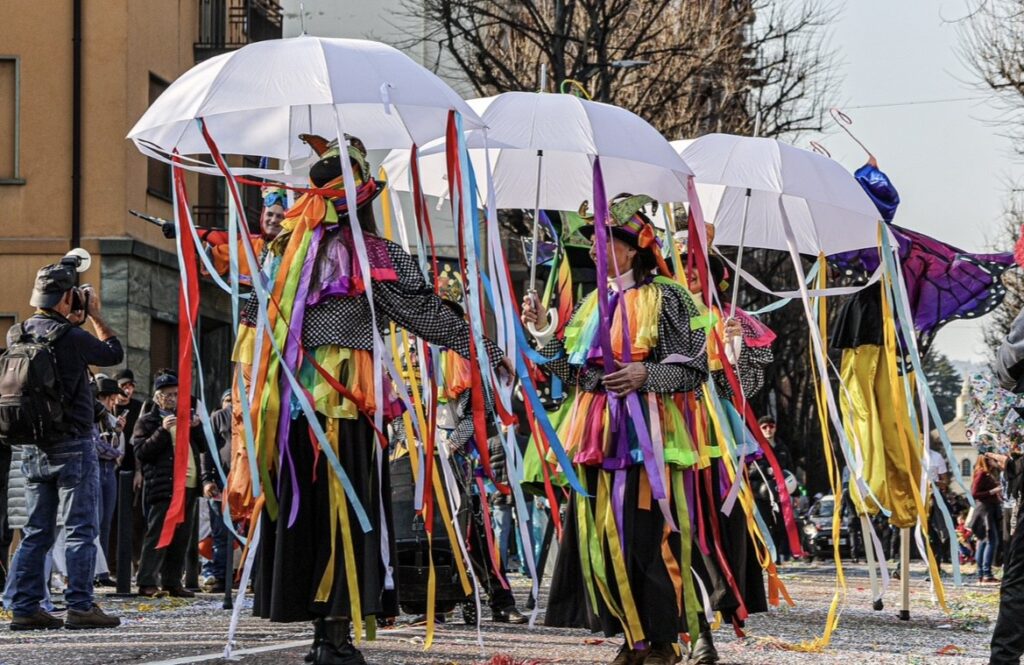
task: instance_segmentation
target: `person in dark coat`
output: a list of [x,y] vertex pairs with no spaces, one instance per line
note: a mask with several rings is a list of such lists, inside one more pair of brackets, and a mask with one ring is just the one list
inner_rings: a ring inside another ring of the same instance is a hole
[[[97,501],[99,474],[94,434],[94,398],[89,383],[89,365],[107,367],[122,362],[124,353],[115,333],[103,319],[101,301],[91,289],[76,287],[78,260],[69,256],[59,263],[43,267],[38,271],[29,305],[37,308],[34,315],[7,332],[8,349],[17,342],[48,340],[56,367],[64,410],[61,426],[63,433],[56,441],[25,441],[21,448],[28,516],[20,546],[12,563],[12,630],[113,628],[120,624],[120,619],[105,614],[94,602],[93,580],[95,567],[98,524]],[[69,585],[65,595],[69,616],[63,622],[41,608],[46,593],[45,560],[57,537],[57,512],[61,513],[66,534],[66,556]],[[87,317],[91,321],[95,337],[78,327]]]
[[203,495],[208,505],[213,553],[213,559],[204,565],[202,574],[205,578],[204,591],[211,593],[223,593],[228,580],[232,578],[233,568],[228,568],[232,553],[227,546],[221,496],[225,486],[224,480],[231,467],[232,409],[231,390],[227,390],[222,394],[221,408],[212,414],[210,419],[220,464],[220,471],[207,446],[203,446],[200,460],[202,472]]
[[148,597],[156,596],[162,588],[167,594],[177,597],[193,597],[194,593],[184,588],[182,583],[188,539],[193,527],[193,506],[198,494],[199,478],[199,453],[204,439],[198,418],[192,416],[190,456],[186,481],[184,519],[177,527],[171,543],[165,548],[157,548],[166,515],[171,503],[174,484],[176,413],[178,394],[178,378],[172,372],[165,370],[155,378],[153,401],[146,403],[133,431],[132,444],[143,475],[143,501],[146,518],[146,526],[137,581],[140,595]]
[[[1024,613],[1024,533],[1020,520],[1024,511],[1018,511],[1017,519],[1006,555],[1000,589],[999,611],[991,643],[990,665],[1017,665],[1024,654],[1024,624],[1020,621]],[[999,382],[1003,388],[1019,394],[1024,392],[1024,310],[1011,323],[1010,331],[996,354],[995,369]],[[1020,454],[1000,460],[1009,482],[1010,496],[1016,499],[1018,503],[1022,500],[1020,479],[1024,473],[1024,464]]]

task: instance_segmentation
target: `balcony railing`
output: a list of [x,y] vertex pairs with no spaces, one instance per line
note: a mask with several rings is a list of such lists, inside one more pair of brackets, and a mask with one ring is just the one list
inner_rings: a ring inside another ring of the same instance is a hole
[[280,38],[282,34],[282,9],[276,0],[199,0],[199,31],[198,40],[194,45],[194,57],[197,62],[239,48],[253,42]]

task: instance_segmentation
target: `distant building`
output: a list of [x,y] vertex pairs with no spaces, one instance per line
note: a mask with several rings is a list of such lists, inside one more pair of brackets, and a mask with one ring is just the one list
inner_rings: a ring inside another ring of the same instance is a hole
[[[93,267],[82,279],[100,289],[105,316],[127,347],[126,364],[132,368],[144,393],[156,368],[177,364],[178,271],[173,242],[165,239],[158,228],[129,215],[129,208],[167,219],[172,217],[170,167],[142,156],[124,136],[165,87],[198,61],[254,41],[281,36],[281,9],[274,0],[185,0],[173,3],[108,0],[101,2],[40,0],[10,4],[0,24],[0,221],[0,267],[5,285],[0,291],[0,334],[32,313],[28,300],[36,271],[79,245],[94,255]],[[209,399],[228,385],[231,338],[229,300],[208,283],[203,286],[200,332]],[[221,225],[225,216],[223,185],[219,178],[189,176],[189,188],[198,224]]]
[[[956,399],[956,414],[954,419],[944,425],[948,437],[952,445],[957,464],[957,468],[949,470],[955,474],[965,486],[969,487],[971,482],[973,467],[979,454],[970,442],[967,433],[966,412],[967,404],[970,397],[969,387],[970,387],[969,379],[965,378],[961,392]],[[931,436],[932,440],[938,440],[939,434],[937,429],[932,431]],[[955,482],[952,487],[956,488]]]

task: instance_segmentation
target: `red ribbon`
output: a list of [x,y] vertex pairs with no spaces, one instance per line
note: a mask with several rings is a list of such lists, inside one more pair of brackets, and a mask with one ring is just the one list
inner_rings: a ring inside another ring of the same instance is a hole
[[173,158],[172,172],[177,201],[176,214],[180,229],[179,235],[185,275],[181,281],[182,288],[179,293],[178,342],[178,387],[179,395],[176,412],[177,422],[174,449],[174,465],[172,498],[165,517],[157,547],[164,548],[171,543],[178,525],[184,522],[185,486],[191,447],[191,427],[192,413],[191,404],[193,349],[192,330],[198,314],[199,300],[199,279],[183,172],[178,164],[179,160],[176,154]]

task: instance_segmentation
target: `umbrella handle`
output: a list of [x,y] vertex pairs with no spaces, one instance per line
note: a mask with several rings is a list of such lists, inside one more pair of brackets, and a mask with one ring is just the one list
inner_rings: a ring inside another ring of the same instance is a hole
[[559,323],[558,311],[554,308],[550,308],[547,313],[549,323],[543,330],[538,330],[533,323],[527,323],[527,328],[533,337],[538,339],[548,337],[556,330]]

